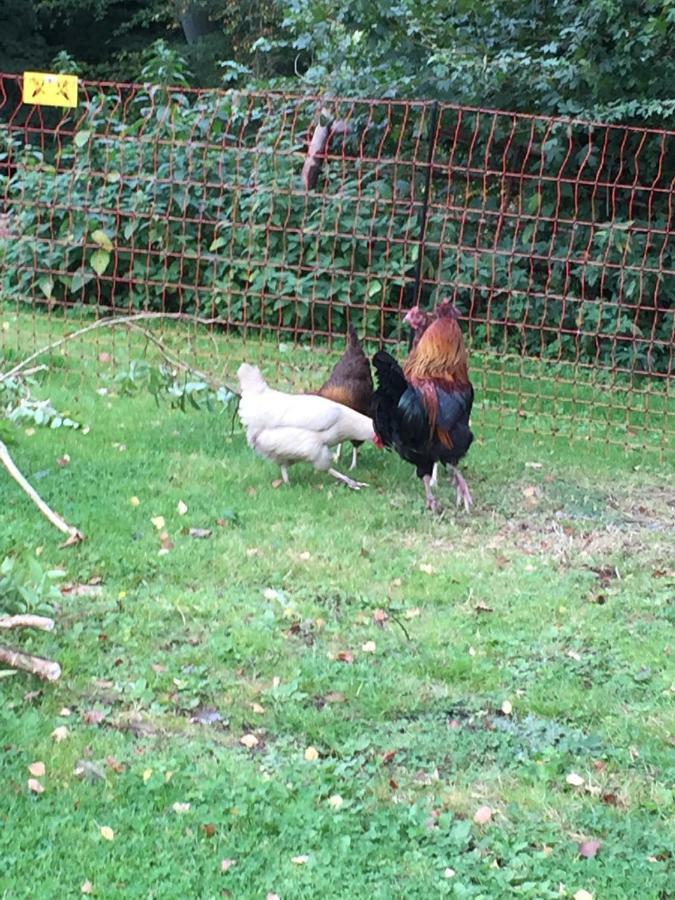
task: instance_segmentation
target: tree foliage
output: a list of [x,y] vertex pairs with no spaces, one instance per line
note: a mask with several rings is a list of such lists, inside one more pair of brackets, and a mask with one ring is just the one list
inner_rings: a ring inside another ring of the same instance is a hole
[[8,10],[0,13],[0,69],[17,71],[29,60],[46,62],[63,49],[82,65],[85,76],[124,80],[138,80],[147,48],[159,37],[187,58],[192,85],[216,86],[224,75],[227,83],[252,81],[341,94],[438,98],[466,104],[622,121],[675,122],[675,0],[394,0],[344,0],[339,4],[324,0],[27,0],[8,0]]
[[291,34],[290,45],[305,61],[304,83],[338,92],[433,97],[466,104],[576,116],[638,120],[671,119],[675,116],[675,0],[556,0],[454,0],[398,0],[392,4],[347,0],[336,6],[327,0],[289,0],[283,26]]

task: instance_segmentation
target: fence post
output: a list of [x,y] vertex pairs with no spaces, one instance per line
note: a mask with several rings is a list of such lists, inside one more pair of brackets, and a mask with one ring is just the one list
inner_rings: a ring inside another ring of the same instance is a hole
[[[414,293],[415,301],[414,305],[419,305],[421,296],[422,282],[422,269],[424,257],[424,246],[427,222],[434,154],[436,141],[439,105],[439,101],[434,101],[431,107],[431,113],[429,126],[427,166],[425,179],[418,245],[418,254],[415,278],[415,288]],[[413,336],[412,332],[409,341],[409,347],[412,346]]]

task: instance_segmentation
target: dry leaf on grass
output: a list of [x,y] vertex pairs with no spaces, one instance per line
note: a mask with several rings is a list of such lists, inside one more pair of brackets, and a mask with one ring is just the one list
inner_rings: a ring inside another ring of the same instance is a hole
[[243,735],[240,739],[240,743],[244,746],[249,749],[256,747],[259,743],[259,739],[252,733],[248,733]]
[[435,572],[433,568],[430,564],[422,563],[419,566],[419,570],[426,574],[431,575]]
[[444,870],[444,877],[449,879],[450,878],[454,877],[456,873],[454,869],[453,869],[449,867]]
[[306,761],[312,762],[318,760],[319,756],[319,752],[316,748],[312,746],[308,746],[304,752],[304,757]]
[[29,765],[28,769],[31,775],[37,777],[41,777],[45,775],[46,770],[44,762],[38,761]]
[[62,585],[60,589],[62,594],[65,596],[98,596],[103,592],[99,582],[83,584],[77,583],[69,583]]
[[108,826],[100,826],[100,833],[103,838],[108,841],[114,841],[114,832],[112,828]]
[[28,787],[30,791],[34,793],[39,794],[43,793],[45,789],[41,782],[35,778],[29,778],[27,782]]
[[512,705],[509,700],[505,700],[501,706],[501,710],[504,715],[509,716],[512,714]]
[[579,787],[584,786],[585,782],[583,778],[575,772],[570,772],[566,777],[566,783],[570,785],[575,787]]
[[475,609],[477,613],[491,613],[495,610],[486,604],[482,600],[476,605]]
[[371,640],[366,642],[362,646],[362,651],[366,653],[376,653],[376,643]]
[[227,872],[231,868],[236,865],[236,861],[232,859],[222,859],[221,862],[221,872]]
[[186,514],[188,510],[188,508],[186,504],[181,500],[179,500],[177,506],[177,510],[178,514],[182,516]]
[[212,529],[206,528],[190,528],[188,533],[190,537],[197,539],[206,539],[210,537],[212,533]]
[[416,607],[407,609],[404,613],[404,619],[410,620],[419,616],[420,614],[420,609]]
[[132,506],[137,507],[139,506],[141,501],[140,500],[137,496],[132,496],[129,501]]
[[329,797],[327,802],[330,807],[336,810],[340,809],[344,802],[343,798],[339,795],[335,794]]
[[182,814],[188,812],[192,805],[188,802],[174,802],[172,806],[173,811],[178,814]]
[[205,725],[215,725],[223,720],[222,714],[216,709],[212,707],[205,707],[196,710],[190,720],[191,723]]
[[573,900],[594,900],[593,895],[585,890],[582,889],[578,891],[573,895]]
[[306,864],[309,858],[307,855],[299,855],[298,856],[294,856],[291,860],[294,864],[298,865],[302,865]]
[[578,847],[580,855],[585,858],[593,858],[596,856],[602,845],[601,841],[597,839],[591,839],[580,843]]
[[95,725],[99,725],[105,718],[105,713],[99,710],[92,709],[85,712],[83,717],[85,724]]
[[474,824],[482,825],[487,824],[492,819],[493,811],[489,806],[485,805],[478,808],[473,817]]
[[81,885],[81,893],[86,894],[92,894],[93,888],[91,881],[87,880]]
[[257,714],[264,714],[265,710],[263,706],[256,702],[254,702],[250,704],[252,711],[256,713]]
[[69,734],[68,728],[65,726],[57,726],[51,734],[51,736],[54,740],[57,743],[61,742],[67,738]]
[[354,658],[352,653],[349,651],[339,651],[334,658],[338,661],[350,664],[353,663]]
[[105,780],[105,774],[100,766],[90,760],[84,759],[80,759],[76,764],[73,770],[75,777],[88,780],[93,783]]
[[165,528],[165,521],[164,517],[160,515],[161,516],[152,517],[151,522],[159,532]]

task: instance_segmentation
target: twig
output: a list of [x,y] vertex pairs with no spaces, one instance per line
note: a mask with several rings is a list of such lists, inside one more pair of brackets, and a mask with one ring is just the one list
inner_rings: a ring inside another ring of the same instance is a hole
[[404,634],[407,641],[410,641],[410,636],[405,626],[401,620],[389,610],[389,614],[392,620],[400,627]]
[[48,371],[49,367],[45,364],[40,364],[25,370],[21,373],[23,377],[27,377],[27,376],[35,374],[42,371]]
[[27,671],[47,681],[55,681],[59,679],[61,674],[61,668],[58,663],[44,658],[29,655],[0,644],[0,663],[8,664],[10,667]]
[[28,627],[46,631],[53,631],[55,623],[53,619],[46,617],[28,614],[0,617],[0,629],[8,629]]
[[[165,361],[174,367],[186,372],[194,374],[212,387],[215,385],[219,387],[222,385],[213,379],[210,375],[183,362],[172,353],[160,339],[147,330],[132,322],[127,324],[127,327],[141,334],[158,348]],[[223,385],[232,393],[238,395],[238,391],[234,390],[228,385]]]
[[70,536],[65,545],[70,545],[84,540],[84,535],[77,529],[69,524],[59,515],[52,510],[39,495],[18,469],[13,461],[5,443],[0,439],[0,459],[10,475],[19,485],[51,523],[62,532]]

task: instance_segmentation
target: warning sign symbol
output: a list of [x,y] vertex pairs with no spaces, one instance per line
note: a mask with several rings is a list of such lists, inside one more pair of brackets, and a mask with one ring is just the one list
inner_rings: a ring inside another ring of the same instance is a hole
[[66,107],[77,107],[78,80],[77,76],[51,73],[25,72],[23,78],[23,103],[31,105],[40,105]]

